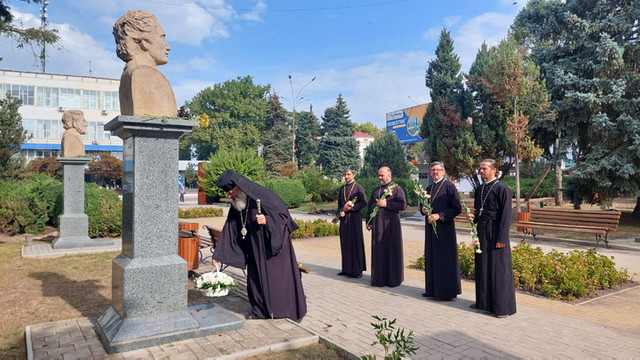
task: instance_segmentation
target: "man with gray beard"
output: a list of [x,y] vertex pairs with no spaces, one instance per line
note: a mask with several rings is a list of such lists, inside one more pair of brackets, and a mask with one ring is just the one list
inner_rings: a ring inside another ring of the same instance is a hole
[[290,234],[298,228],[284,203],[272,190],[253,182],[231,170],[226,170],[217,180],[216,185],[226,192],[231,200],[231,206],[212,260],[214,265],[222,263],[247,270],[247,291],[251,307],[250,318],[254,319],[277,318],[288,318],[299,322],[307,312],[306,301],[301,281],[301,276],[292,243]]

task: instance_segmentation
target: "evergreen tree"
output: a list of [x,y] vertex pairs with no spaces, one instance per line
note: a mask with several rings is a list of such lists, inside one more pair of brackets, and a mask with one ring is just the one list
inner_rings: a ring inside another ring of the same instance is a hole
[[361,162],[359,154],[359,147],[357,141],[353,138],[354,130],[354,125],[349,118],[349,111],[345,100],[339,95],[336,101],[336,105],[326,109],[323,117],[322,130],[324,135],[318,147],[318,157],[317,161],[322,167],[326,174],[337,179],[340,178],[345,167],[350,166],[358,168]]
[[[520,42],[532,46],[532,58],[540,67],[551,97],[551,107],[557,115],[553,124],[540,124],[539,134],[543,134],[535,140],[546,140],[548,146],[554,136],[559,147],[572,149],[576,166],[572,172],[575,176],[575,205],[579,206],[583,201],[608,206],[614,198],[620,195],[640,196],[640,110],[637,104],[640,91],[640,75],[639,71],[640,47],[638,48],[640,8],[637,1],[591,0],[568,0],[564,2],[537,0],[529,3],[516,18],[513,28]],[[640,217],[640,197],[633,213]]]
[[364,164],[361,174],[362,177],[377,177],[378,169],[384,166],[389,167],[392,171],[394,178],[408,179],[411,173],[413,166],[407,161],[403,146],[392,132],[385,132],[376,139],[365,149]]
[[452,178],[466,177],[471,178],[475,176],[475,170],[478,164],[477,159],[481,149],[476,143],[471,130],[472,121],[470,117],[474,106],[471,93],[464,88],[460,70],[461,66],[457,55],[453,53],[453,41],[448,30],[442,30],[436,52],[436,58],[429,62],[426,77],[426,86],[429,88],[432,102],[427,109],[421,126],[420,135],[425,141],[425,150],[428,156],[433,160],[443,161],[446,165],[448,173]]
[[316,161],[319,141],[315,137],[320,134],[320,126],[318,118],[313,112],[312,106],[308,112],[300,112],[296,114],[296,155],[299,169],[305,166],[311,165]]
[[2,99],[0,99],[0,179],[9,179],[18,177],[25,171],[25,160],[23,156],[19,156],[21,146],[28,138],[27,133],[24,129],[21,122],[22,118],[18,111],[21,104],[20,99],[11,98],[8,94]]
[[292,143],[292,135],[290,130],[287,126],[287,113],[276,94],[272,94],[269,98],[265,118],[265,125],[266,129],[262,136],[263,152],[263,156],[267,172],[271,175],[276,176],[280,174],[280,168],[286,163],[292,161],[293,154]]
[[267,106],[267,98],[270,91],[270,86],[254,85],[252,77],[246,76],[227,81],[207,88],[198,93],[192,100],[186,103],[189,112],[194,117],[199,115],[206,114],[210,117],[210,124],[204,128],[197,128],[189,134],[184,136],[180,139],[180,149],[185,150],[195,145],[198,160],[204,160],[219,149],[249,148],[256,150],[260,141],[260,134],[265,128],[265,113]]

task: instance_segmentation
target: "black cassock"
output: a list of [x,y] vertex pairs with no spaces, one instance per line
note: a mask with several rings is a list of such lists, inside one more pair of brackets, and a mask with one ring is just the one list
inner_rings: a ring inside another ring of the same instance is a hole
[[[307,310],[306,301],[297,262],[290,235],[298,227],[293,220],[286,206],[278,196],[269,189],[255,183],[228,169],[218,180],[218,186],[225,189],[224,185],[230,182],[248,195],[248,208],[240,212],[231,206],[219,241],[213,255],[214,260],[236,267],[247,269],[247,290],[251,308],[250,317],[259,319],[268,318],[289,318],[296,321],[303,318]],[[267,220],[267,225],[258,225],[256,218],[257,213],[256,198],[261,200],[261,210]],[[243,238],[241,231],[244,223],[248,234]]]
[[[478,225],[478,233],[482,254],[475,253],[475,271],[476,305],[478,309],[487,311],[496,315],[510,315],[516,313],[516,304],[509,234],[512,210],[512,195],[507,186],[495,179],[494,181],[483,185],[475,190],[475,220]],[[497,249],[496,242],[505,243],[505,247]]]
[[[426,190],[431,196],[432,214],[439,214],[440,219],[436,221],[436,233],[434,233],[433,226],[425,219],[425,293],[427,297],[446,298],[454,298],[461,293],[461,284],[458,255],[458,250],[454,219],[461,211],[461,204],[456,186],[450,181],[443,179],[439,182],[431,184]],[[419,207],[422,213],[422,206]]]
[[[406,208],[406,200],[404,191],[401,187],[395,186],[390,197],[386,197],[387,205],[385,208],[380,208],[377,214],[369,223],[372,227],[371,286],[384,286],[395,287],[400,285],[404,280],[403,257],[403,243],[402,232],[399,213]],[[395,185],[391,181],[390,183],[376,187],[373,191],[369,200],[368,205],[367,221],[376,204],[377,200],[381,197],[387,187]]]
[[366,268],[366,264],[361,209],[367,205],[365,192],[362,186],[354,181],[352,183],[343,185],[340,189],[338,195],[338,216],[343,210],[344,205],[349,201],[353,201],[353,208],[345,213],[345,217],[339,217],[340,223],[340,240],[342,264],[341,271],[347,275],[354,276],[360,275]]

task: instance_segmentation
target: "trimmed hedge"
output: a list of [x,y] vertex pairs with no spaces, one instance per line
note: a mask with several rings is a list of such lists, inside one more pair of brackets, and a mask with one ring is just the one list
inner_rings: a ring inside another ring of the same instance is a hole
[[195,208],[182,209],[178,208],[178,218],[191,218],[210,217],[214,217],[223,216],[223,211],[221,208],[213,207],[193,207]]
[[275,178],[267,181],[266,187],[272,190],[281,198],[288,208],[296,208],[306,199],[306,191],[304,186],[301,181],[285,178]]
[[313,221],[296,220],[297,225],[300,227],[291,234],[293,239],[299,238],[316,237],[321,237],[328,236],[339,235],[339,225],[330,223],[323,219],[317,219]]

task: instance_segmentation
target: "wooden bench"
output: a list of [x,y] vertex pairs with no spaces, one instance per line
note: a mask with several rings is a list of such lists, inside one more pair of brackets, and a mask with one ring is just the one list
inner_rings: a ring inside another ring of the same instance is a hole
[[[211,227],[204,225],[201,227],[208,232],[209,236],[200,236],[200,259],[201,261],[209,257],[211,257],[214,251],[221,236],[221,230],[216,228]],[[208,249],[211,254],[204,257],[202,253],[203,249]]]
[[559,208],[532,208],[530,212],[530,221],[516,221],[515,224],[523,233],[523,241],[527,234],[531,234],[537,241],[535,230],[538,229],[571,232],[594,233],[596,238],[596,247],[602,239],[608,249],[609,248],[608,237],[609,232],[614,231],[618,227],[621,215],[621,211],[605,210],[578,210]]

